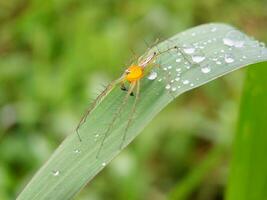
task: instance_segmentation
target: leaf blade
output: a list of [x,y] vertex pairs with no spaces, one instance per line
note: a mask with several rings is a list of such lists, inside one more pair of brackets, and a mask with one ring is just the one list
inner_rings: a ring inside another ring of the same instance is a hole
[[266,189],[267,174],[266,147],[267,140],[266,129],[266,122],[267,116],[266,112],[267,108],[266,83],[267,85],[266,76],[267,70],[266,63],[261,63],[247,71],[247,76],[240,108],[240,114],[238,128],[234,143],[233,157],[232,160],[228,187],[226,193],[226,199],[231,200],[237,200],[242,199],[242,200],[265,199],[267,194]]
[[[208,24],[197,27],[176,35],[169,40],[163,42],[157,45],[157,48],[150,51],[155,51],[177,45],[186,55],[186,57],[178,52],[173,51],[160,57],[158,61],[161,65],[163,69],[155,69],[159,75],[157,79],[152,81],[146,79],[142,80],[141,100],[138,104],[135,118],[127,134],[125,145],[129,144],[144,128],[173,98],[165,88],[168,81],[158,81],[162,78],[167,79],[166,72],[171,74],[171,78],[180,78],[177,82],[175,79],[170,88],[175,96],[177,96],[184,92],[204,84],[227,73],[252,63],[259,62],[267,60],[267,51],[256,42],[234,28],[223,24]],[[104,146],[98,159],[96,159],[96,154],[98,150],[101,139],[109,123],[112,119],[112,114],[118,109],[125,94],[121,92],[118,88],[114,88],[99,104],[90,115],[85,124],[81,127],[80,133],[83,140],[80,144],[78,137],[74,133],[67,137],[51,157],[34,177],[19,196],[18,199],[70,199],[83,187],[117,155],[120,151],[119,147],[121,140],[127,121],[134,99],[131,98],[125,107],[124,111],[117,120],[112,131],[106,140]],[[211,69],[209,73],[203,73],[202,68],[211,63],[213,56],[225,61],[226,57],[218,57],[218,55],[213,55],[214,51],[231,51],[235,49],[231,54],[234,58],[236,62],[230,62],[224,65],[220,64],[219,67],[209,66]],[[228,46],[223,43],[223,38],[232,31],[242,38],[244,36],[247,42],[244,48]],[[191,48],[196,42],[198,46],[193,46],[196,50],[191,54],[186,54],[185,48]],[[177,59],[184,59],[181,67]],[[217,39],[212,42],[208,40],[216,36]],[[246,59],[240,60],[240,56],[246,56]],[[189,63],[185,64],[187,59],[191,59]],[[200,61],[202,57],[205,56],[204,60]],[[176,70],[180,67],[180,72]],[[204,44],[205,47],[201,49]]]

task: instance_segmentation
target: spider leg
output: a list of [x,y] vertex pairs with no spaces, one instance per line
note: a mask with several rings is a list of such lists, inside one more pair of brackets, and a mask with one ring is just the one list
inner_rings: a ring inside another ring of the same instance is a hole
[[116,111],[113,117],[111,122],[108,127],[104,133],[104,135],[101,142],[99,149],[97,152],[96,158],[98,158],[99,155],[106,139],[109,135],[109,134],[113,127],[115,122],[116,122],[116,120],[122,111],[127,102],[128,99],[131,94],[136,86],[136,83],[135,82],[131,84],[129,90],[127,92],[126,96],[124,98],[122,103]]
[[83,115],[80,120],[75,130],[76,133],[78,137],[80,142],[82,141],[81,137],[79,133],[79,130],[81,126],[85,123],[87,118],[94,109],[102,100],[115,86],[123,80],[123,77],[120,78],[112,82],[106,86],[106,87],[97,97],[92,103]]
[[120,145],[120,149],[124,148],[123,147],[123,145],[125,141],[127,134],[129,128],[133,119],[134,119],[134,115],[136,111],[136,106],[139,99],[140,93],[140,82],[139,79],[136,83],[136,96],[134,102],[132,106],[132,109],[130,113],[129,112],[130,116],[127,123],[126,127],[124,131],[122,140]]

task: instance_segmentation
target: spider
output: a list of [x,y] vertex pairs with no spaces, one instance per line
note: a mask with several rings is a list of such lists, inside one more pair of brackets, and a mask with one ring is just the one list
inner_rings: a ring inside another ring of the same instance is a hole
[[[134,114],[136,110],[136,106],[139,99],[140,93],[140,81],[149,73],[150,73],[152,68],[157,66],[161,67],[157,64],[155,64],[156,59],[161,55],[170,51],[171,50],[180,50],[176,45],[163,51],[158,50],[151,53],[146,56],[142,56],[137,59],[137,63],[131,64],[122,74],[119,78],[113,81],[109,84],[106,87],[94,101],[82,117],[77,127],[76,128],[76,132],[81,143],[82,140],[79,133],[79,129],[85,122],[87,118],[94,109],[103,99],[108,93],[112,91],[115,86],[120,85],[121,90],[127,92],[121,104],[114,114],[112,120],[107,128],[101,141],[100,147],[97,153],[97,157],[98,157],[106,138],[112,130],[114,124],[116,120],[122,111],[124,106],[127,102],[130,96],[136,96],[132,106],[131,114],[129,118],[122,137],[122,141],[120,147],[122,149],[127,133],[133,119]],[[129,84],[128,89],[126,86],[127,81]]]

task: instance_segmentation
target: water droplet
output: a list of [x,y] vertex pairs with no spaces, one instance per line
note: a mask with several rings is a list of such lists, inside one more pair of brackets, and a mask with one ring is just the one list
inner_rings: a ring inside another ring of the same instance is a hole
[[104,161],[101,165],[104,167],[105,165],[106,167],[106,163]]
[[183,83],[184,85],[189,84],[189,80],[184,80]]
[[199,63],[205,60],[205,57],[204,56],[194,55],[196,56],[192,56],[192,60],[196,63]]
[[265,48],[266,46],[264,42],[259,42],[259,47]]
[[201,70],[203,73],[209,73],[211,71],[210,67],[206,66],[207,67],[202,67]]
[[172,69],[172,66],[169,66],[166,68],[171,69]]
[[181,62],[181,58],[177,58],[176,61],[177,63]]
[[215,32],[217,29],[218,28],[214,27],[211,29],[211,32]]
[[244,45],[244,41],[235,41],[235,45],[234,46],[238,48],[242,48]]
[[179,81],[181,79],[178,77],[174,79],[176,80],[174,81]]
[[225,37],[224,39],[223,37],[223,43],[228,46],[232,47],[241,48],[244,46],[245,40],[246,39],[244,35],[238,31],[234,30],[233,30],[229,32],[228,32]]
[[224,59],[226,63],[233,63],[234,61],[234,59],[229,55],[225,55]]
[[223,43],[228,46],[234,46],[234,41],[230,40],[232,39],[227,38],[223,38]]
[[193,87],[194,85],[194,83],[191,83],[190,86]]
[[195,51],[196,50],[192,47],[187,47],[189,48],[185,48],[183,49],[186,54],[193,54]]
[[157,77],[157,73],[153,71],[149,74],[148,79],[151,80],[155,80]]
[[216,61],[216,64],[221,65],[223,63],[220,61]]
[[60,172],[59,170],[54,170],[56,171],[52,171],[53,176],[57,176],[61,173]]
[[181,71],[181,68],[177,68],[176,71],[179,72]]
[[167,89],[167,90],[171,88],[171,85],[169,84],[167,84],[165,88]]
[[176,87],[172,87],[172,89],[171,89],[173,92],[177,90],[177,88]]
[[82,152],[78,149],[76,149],[75,148],[74,153],[80,153]]

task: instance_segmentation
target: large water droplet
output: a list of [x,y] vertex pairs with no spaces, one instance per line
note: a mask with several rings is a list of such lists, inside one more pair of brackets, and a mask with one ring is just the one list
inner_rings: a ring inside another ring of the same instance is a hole
[[243,47],[246,39],[244,34],[240,33],[239,31],[233,30],[229,32],[228,32],[224,38],[223,39],[223,43],[228,46],[232,47],[241,48]]
[[200,63],[205,60],[205,57],[204,56],[194,55],[193,57],[192,55],[192,60],[196,63]]
[[230,40],[232,39],[227,38],[223,38],[223,43],[228,46],[234,46],[234,41]]
[[188,47],[183,49],[186,54],[193,54],[195,52],[195,48],[191,47]]
[[155,80],[157,77],[157,72],[152,71],[149,75],[148,78],[150,80]]

